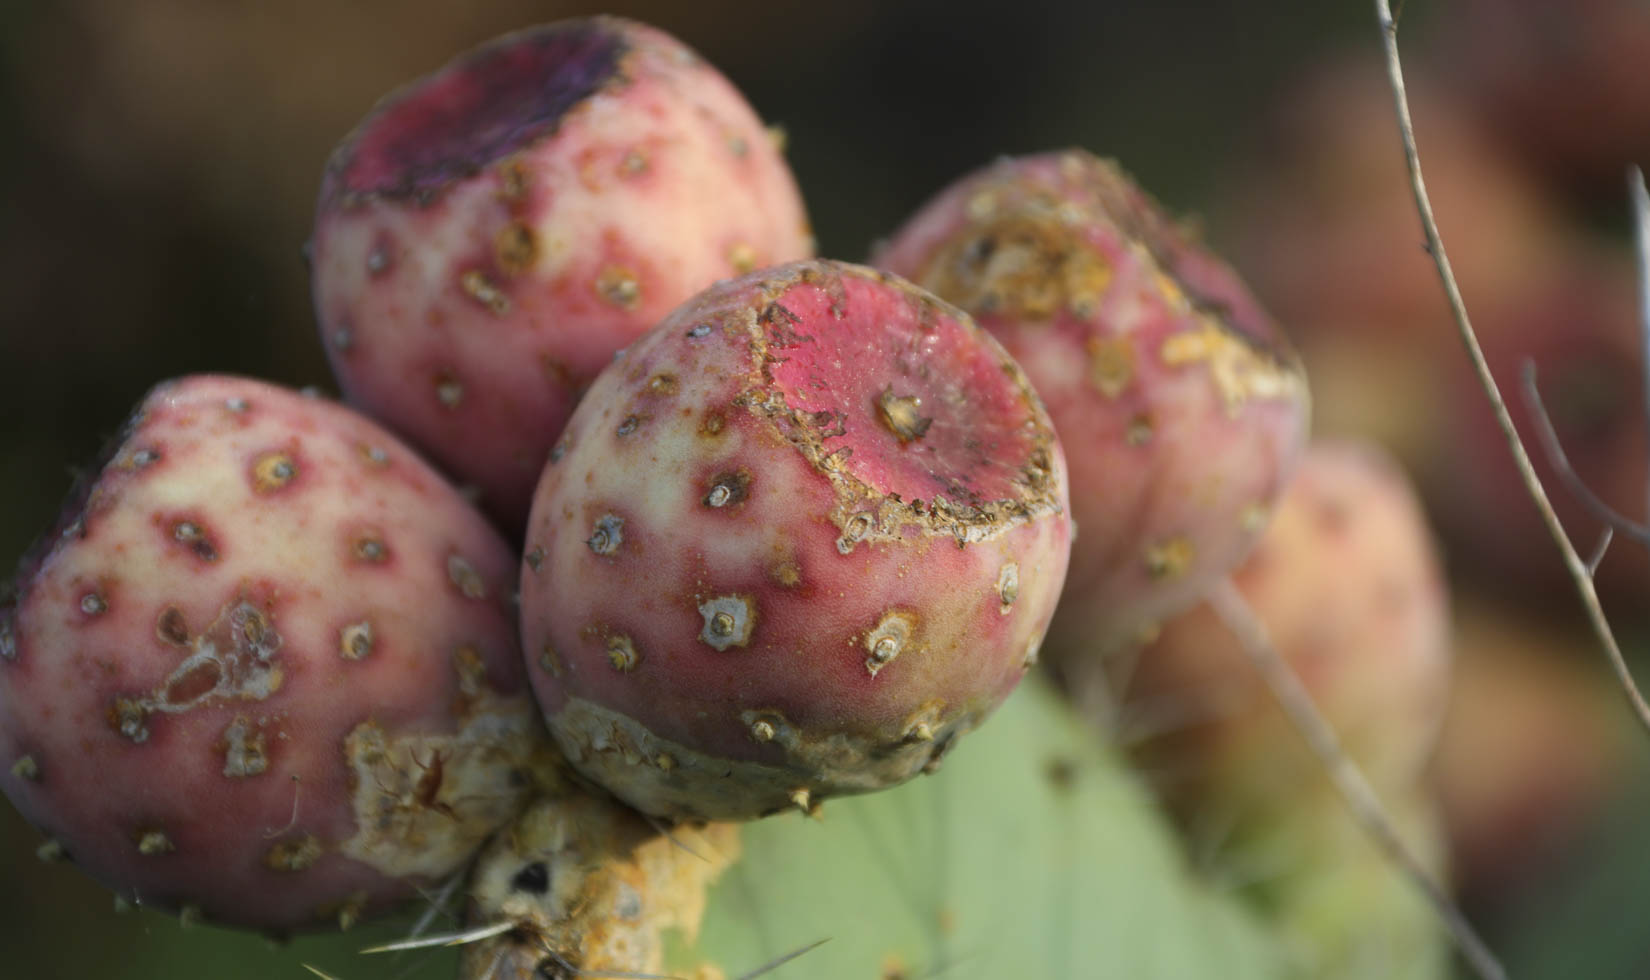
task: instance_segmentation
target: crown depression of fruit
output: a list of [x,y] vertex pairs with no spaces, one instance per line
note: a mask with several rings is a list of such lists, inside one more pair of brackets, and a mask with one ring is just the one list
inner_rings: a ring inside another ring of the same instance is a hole
[[1128,648],[1167,618],[1191,606],[1253,546],[1302,451],[1307,431],[1308,393],[1304,372],[1286,339],[1232,270],[1182,229],[1117,166],[1080,150],[1004,159],[947,187],[909,219],[873,260],[968,311],[1020,362],[1046,404],[1071,458],[1072,516],[1078,530],[1065,597],[1050,634],[1050,650],[1062,660]]
[[59,526],[24,562],[13,598],[0,607],[0,786],[28,820],[51,836],[45,852],[69,858],[127,900],[276,932],[326,923],[346,925],[462,868],[490,833],[526,806],[538,757],[550,749],[526,685],[509,599],[515,570],[513,554],[477,511],[416,455],[376,425],[341,406],[248,379],[197,376],[159,386],[141,404],[104,462],[73,495]]
[[732,84],[690,49],[654,28],[608,16],[557,22],[498,38],[386,98],[336,149],[323,176],[312,246],[313,297],[331,362],[347,397],[427,451],[460,480],[479,487],[485,507],[509,528],[521,527],[543,462],[583,390],[614,354],[677,305],[719,278],[812,255],[812,240],[799,192],[774,139]]
[[718,284],[674,312],[602,373],[549,458],[529,523],[522,588],[523,639],[536,692],[557,740],[575,767],[645,813],[678,818],[741,819],[898,783],[929,767],[1006,697],[1035,658],[1064,578],[1070,542],[1064,457],[1043,406],[1014,360],[965,315],[897,277],[841,262],[799,262]]

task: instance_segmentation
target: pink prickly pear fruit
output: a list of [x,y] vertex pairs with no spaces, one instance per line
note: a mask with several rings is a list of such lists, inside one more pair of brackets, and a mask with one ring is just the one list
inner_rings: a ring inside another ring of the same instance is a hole
[[791,264],[719,284],[672,313],[599,377],[549,459],[529,524],[522,590],[523,636],[534,686],[555,737],[573,765],[643,812],[670,818],[737,819],[896,784],[926,769],[1009,694],[1036,655],[1063,580],[1069,549],[1065,461],[1043,406],[1014,360],[965,315],[896,277],[852,264],[820,261]]
[[[1436,549],[1417,499],[1405,477],[1381,451],[1357,443],[1316,443],[1308,450],[1258,547],[1232,578],[1347,750],[1378,789],[1415,784],[1435,745],[1448,696],[1450,662],[1448,597]],[[1194,719],[1142,744],[1142,754],[1155,762],[1184,768],[1186,802],[1198,809],[1217,799],[1238,811],[1269,812],[1305,781],[1323,782],[1322,767],[1284,715],[1227,625],[1205,605],[1171,621],[1156,640],[1141,651],[1126,714],[1149,730],[1153,719]]]
[[0,786],[27,819],[51,837],[43,853],[67,857],[129,901],[198,914],[212,921],[280,932],[330,922],[347,924],[462,868],[489,833],[515,816],[531,794],[530,765],[549,746],[527,688],[510,605],[516,559],[494,530],[436,472],[381,428],[343,407],[248,379],[196,376],[160,386],[139,406],[107,460],[72,499],[58,528],[22,566],[14,595],[0,610]]
[[615,353],[674,307],[716,279],[813,254],[801,197],[773,138],[730,82],[681,43],[653,28],[611,17],[563,21],[499,38],[389,97],[335,150],[324,175],[312,246],[314,302],[332,365],[348,399],[412,440],[463,482],[478,486],[485,508],[509,528],[522,527],[544,459],[583,390]]
[[1050,650],[1060,656],[1126,647],[1162,620],[1188,607],[1248,552],[1287,480],[1305,439],[1308,396],[1303,374],[1287,342],[1230,269],[1183,233],[1116,165],[1077,150],[1001,161],[946,188],[909,220],[874,260],[968,311],[1024,366],[1070,452],[1073,518],[1077,530],[1066,591],[1050,637]]

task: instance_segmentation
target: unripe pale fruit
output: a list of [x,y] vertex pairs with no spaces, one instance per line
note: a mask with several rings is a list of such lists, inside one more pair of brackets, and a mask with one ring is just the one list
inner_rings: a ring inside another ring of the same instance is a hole
[[1164,619],[1190,606],[1248,552],[1287,480],[1306,436],[1307,389],[1298,363],[1284,338],[1229,268],[1184,234],[1117,166],[1077,150],[1001,161],[950,186],[910,219],[875,260],[969,312],[1019,360],[1047,406],[1069,454],[1076,539],[1066,591],[1049,645],[1060,656],[1122,648]]
[[1064,458],[1042,405],[1012,358],[964,315],[904,281],[862,267],[824,261],[793,264],[717,285],[673,313],[604,372],[577,411],[543,476],[529,528],[522,589],[523,636],[534,685],[557,739],[575,766],[645,813],[682,818],[742,818],[899,783],[928,767],[1007,696],[1036,654],[1063,581],[1069,546]]
[[0,786],[29,820],[50,836],[47,852],[69,858],[129,901],[272,931],[350,922],[460,869],[489,833],[516,814],[532,788],[527,768],[548,745],[527,691],[509,604],[514,557],[495,531],[436,473],[384,430],[340,406],[246,379],[198,376],[160,386],[137,409],[118,444],[66,508],[61,525],[25,563],[0,622]]
[[773,140],[743,98],[724,77],[678,41],[639,23],[601,17],[556,23],[500,38],[389,97],[333,152],[321,190],[313,242],[313,297],[333,367],[348,397],[426,450],[460,480],[479,486],[485,507],[509,528],[523,525],[543,461],[580,395],[613,354],[684,300],[717,279],[811,254],[811,237],[797,188]]
[[[1259,546],[1234,576],[1234,582],[1347,750],[1378,789],[1416,783],[1437,740],[1449,687],[1448,599],[1439,561],[1425,518],[1406,479],[1387,457],[1362,444],[1318,443],[1308,451]],[[1129,704],[1135,718],[1185,716],[1200,721],[1143,747],[1148,759],[1178,768],[1186,778],[1186,804],[1192,811],[1214,805],[1270,813],[1305,780],[1324,781],[1322,766],[1282,712],[1228,626],[1206,605],[1173,620],[1142,653]]]

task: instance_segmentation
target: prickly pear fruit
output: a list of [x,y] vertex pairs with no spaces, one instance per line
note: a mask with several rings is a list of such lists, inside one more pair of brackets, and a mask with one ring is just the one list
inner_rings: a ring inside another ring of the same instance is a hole
[[860,266],[821,261],[792,264],[719,284],[675,311],[604,372],[577,411],[544,472],[529,525],[522,589],[522,629],[535,690],[557,740],[576,767],[643,812],[676,818],[737,819],[899,783],[928,767],[1008,695],[1035,656],[1063,580],[1069,546],[1064,458],[1047,415],[1018,365],[965,315],[902,280]]
[[779,150],[748,104],[723,76],[675,39],[640,23],[599,17],[561,22],[501,37],[389,97],[333,152],[320,193],[312,253],[314,301],[331,362],[347,397],[422,447],[461,480],[479,486],[486,508],[509,527],[522,526],[543,461],[579,396],[612,355],[681,302],[719,278],[811,255],[812,243],[799,193]]
[[[1433,540],[1413,491],[1402,473],[1381,452],[1360,443],[1317,443],[1307,452],[1270,526],[1233,580],[1346,748],[1378,789],[1415,784],[1437,740],[1447,699],[1450,668],[1448,598]],[[1173,620],[1141,654],[1128,709],[1136,720],[1171,717],[1201,719],[1144,746],[1147,757],[1180,770],[1187,809],[1206,813],[1218,804],[1246,818],[1276,812],[1279,802],[1305,781],[1323,782],[1322,767],[1290,725],[1225,623],[1209,608],[1201,607]]]
[[1066,592],[1049,638],[1050,651],[1062,657],[1116,650],[1190,605],[1247,553],[1281,491],[1304,443],[1308,403],[1304,377],[1287,342],[1230,269],[1188,237],[1114,164],[1077,150],[1001,161],[943,190],[906,223],[874,260],[973,314],[1025,368],[1070,452],[1073,519],[1078,530]]
[[60,526],[23,565],[14,596],[0,611],[0,789],[51,838],[47,851],[69,858],[129,901],[200,914],[213,921],[275,931],[358,918],[462,867],[489,833],[514,816],[532,790],[526,767],[549,746],[528,693],[509,604],[514,571],[510,549],[437,473],[381,428],[340,406],[246,379],[198,376],[160,386],[142,403],[104,464],[71,500]]

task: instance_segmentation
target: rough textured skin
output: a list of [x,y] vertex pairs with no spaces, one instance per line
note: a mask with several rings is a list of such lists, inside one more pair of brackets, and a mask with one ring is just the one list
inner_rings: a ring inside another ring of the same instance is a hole
[[384,430],[340,406],[246,379],[198,376],[160,386],[140,405],[102,469],[91,473],[56,530],[23,565],[13,599],[0,608],[0,788],[50,839],[45,851],[68,858],[129,901],[278,932],[320,924],[345,925],[461,868],[489,833],[519,812],[531,790],[526,768],[549,747],[527,691],[509,603],[514,561],[508,547],[441,477]]
[[515,923],[514,931],[466,947],[460,975],[465,980],[541,980],[545,977],[604,976],[662,975],[665,933],[675,933],[691,946],[705,912],[707,887],[739,856],[738,826],[728,823],[675,827],[667,833],[651,825],[633,811],[564,782],[548,788],[516,822],[495,837],[479,857],[470,880],[468,924],[480,927],[503,921]]
[[1064,458],[1040,402],[1010,357],[964,315],[894,277],[842,263],[805,261],[720,284],[676,311],[600,376],[553,453],[538,491],[527,540],[522,590],[523,636],[536,693],[573,764],[642,811],[677,818],[742,818],[898,783],[931,765],[1008,694],[1035,656],[1063,581],[1069,546]]
[[908,221],[874,260],[968,311],[1019,360],[1044,400],[1070,455],[1075,543],[1066,591],[1048,643],[1061,658],[1121,648],[1193,602],[1247,553],[1285,483],[1306,437],[1307,389],[1298,363],[1276,327],[1226,266],[1185,235],[1114,165],[1077,150],[1001,161],[943,191]]
[[679,42],[642,24],[600,17],[562,22],[502,37],[387,98],[335,151],[323,180],[313,241],[313,294],[330,361],[348,397],[425,449],[460,480],[480,487],[485,508],[510,528],[522,527],[543,461],[581,393],[612,355],[680,303],[716,279],[813,254],[811,237],[797,188],[770,134],[729,81]]
[[[1449,686],[1448,598],[1439,560],[1422,512],[1403,474],[1379,451],[1352,443],[1318,443],[1307,452],[1267,532],[1233,579],[1356,762],[1379,790],[1416,783],[1438,737]],[[1302,781],[1325,782],[1320,762],[1306,749],[1224,623],[1205,605],[1173,620],[1142,653],[1128,709],[1138,723],[1154,717],[1184,719],[1167,736],[1143,746],[1147,757],[1183,767],[1190,808],[1201,809],[1215,799],[1240,810],[1273,813]]]

